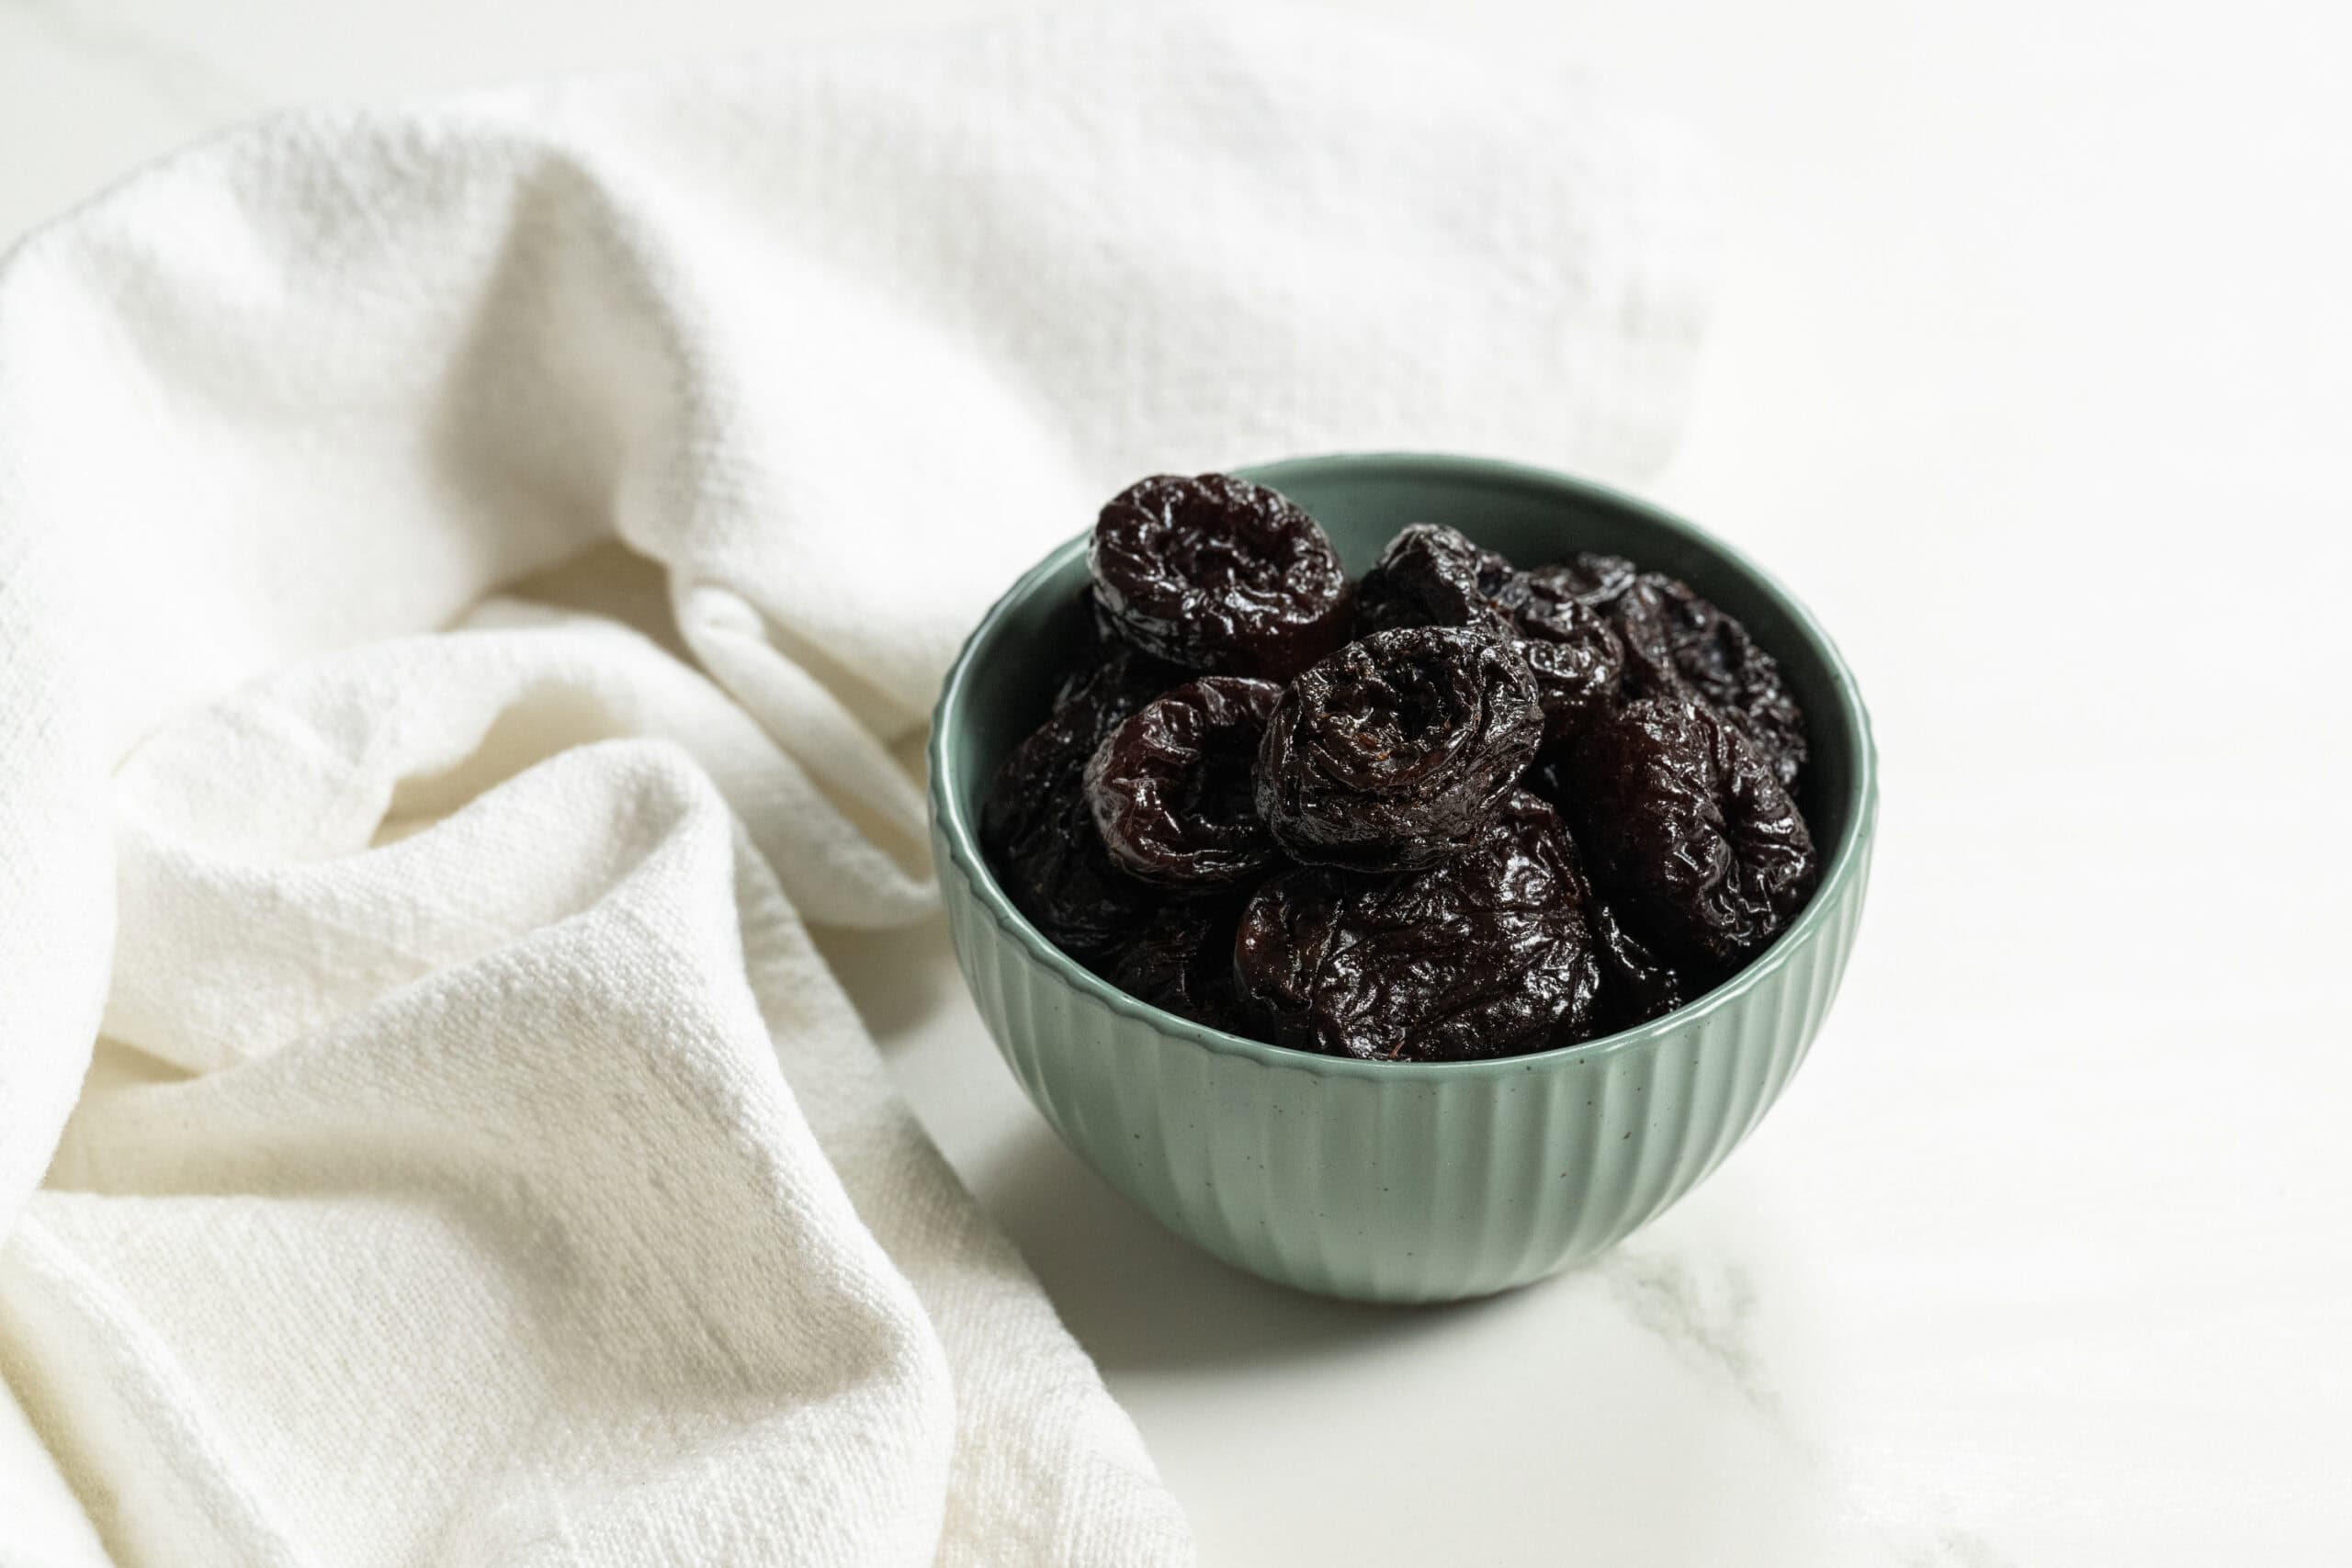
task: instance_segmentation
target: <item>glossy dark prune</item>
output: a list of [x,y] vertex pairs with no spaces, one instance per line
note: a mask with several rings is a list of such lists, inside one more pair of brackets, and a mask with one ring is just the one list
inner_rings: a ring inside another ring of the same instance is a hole
[[1190,672],[1137,650],[1101,625],[1090,588],[1082,597],[1087,617],[1083,639],[1076,654],[1057,684],[1052,705],[1057,712],[1074,702],[1089,701],[1114,724],[1148,700],[1190,679]]
[[1078,774],[1105,735],[1167,687],[1159,682],[1168,668],[1122,647],[1095,651],[1057,684],[1048,717],[1015,747],[1001,766],[983,809],[983,828],[1021,806],[1001,787],[1014,773],[1040,781]]
[[1243,898],[1230,893],[1218,897],[1174,899],[1161,906],[1143,930],[1116,954],[1104,976],[1125,993],[1196,1022],[1234,1032],[1247,1032],[1234,970],[1235,933]]
[[1062,693],[1054,712],[1011,752],[998,771],[981,807],[981,840],[1011,898],[1051,942],[1084,961],[1095,960],[1132,935],[1148,916],[1155,897],[1148,886],[1124,874],[1112,861],[1084,800],[1083,770],[1102,739],[1147,699],[1146,682],[1115,657]]
[[1135,485],[1105,505],[1094,527],[1089,559],[1095,599],[1106,622],[1138,649],[1192,671],[1284,680],[1329,652],[1345,636],[1349,610],[1346,575],[1319,525],[1277,492],[1228,476],[1211,474],[1192,478],[1156,476]]
[[1259,752],[1256,790],[1259,815],[1284,850],[1304,863],[1370,871],[1405,870],[1460,852],[1476,841],[1535,753],[1544,728],[1536,683],[1516,646],[1468,628],[1416,627],[1377,633],[1353,642],[1300,675],[1282,694]]
[[1528,574],[1514,595],[1511,615],[1545,714],[1545,743],[1555,747],[1571,739],[1604,706],[1619,695],[1625,667],[1624,645],[1602,612],[1574,593],[1561,579]]
[[1609,904],[1596,896],[1588,908],[1600,970],[1598,1032],[1611,1033],[1630,1029],[1668,1013],[1691,998],[1692,990],[1683,975],[1659,958],[1628,931]]
[[1013,785],[1020,795],[1034,801],[1034,809],[1016,811],[994,846],[995,865],[1015,904],[1054,944],[1087,963],[1115,949],[1147,919],[1157,898],[1149,888],[1121,872],[1109,857],[1071,774],[1057,793],[1034,778]]
[[[1632,933],[1594,887],[1581,850],[1575,857],[1600,972],[1600,987],[1595,1013],[1595,1034],[1609,1034],[1630,1029],[1672,1010],[1695,996],[1697,987],[1679,971],[1661,958]],[[1549,750],[1527,774],[1527,786],[1556,809],[1562,808],[1561,750]]]
[[1595,608],[1604,607],[1623,593],[1641,574],[1634,563],[1623,557],[1597,552],[1580,552],[1566,560],[1531,568],[1525,575],[1530,581],[1541,584],[1555,596],[1574,598]]
[[1804,715],[1783,682],[1777,662],[1755,644],[1745,626],[1677,579],[1647,572],[1634,581],[1609,607],[1624,645],[1630,694],[1639,698],[1695,694],[1743,729],[1768,759],[1783,785],[1793,784],[1807,756]]
[[1135,877],[1181,889],[1229,883],[1271,866],[1280,852],[1258,815],[1253,790],[1253,767],[1265,726],[1282,693],[1276,684],[1244,678],[1210,676],[1185,682],[1143,705],[1105,735],[1087,764],[1082,786],[1095,823],[1114,863]]
[[1588,854],[1596,892],[1650,951],[1697,978],[1716,979],[1761,950],[1789,924],[1809,894],[1819,871],[1813,840],[1799,810],[1761,751],[1735,723],[1695,699],[1635,701],[1603,715],[1555,763],[1556,795]]
[[1358,581],[1355,597],[1356,634],[1420,626],[1482,627],[1500,635],[1511,630],[1511,616],[1506,604],[1518,577],[1508,559],[1480,547],[1452,527],[1422,523],[1408,525],[1392,539],[1376,563]]
[[1600,980],[1572,842],[1557,813],[1532,793],[1511,793],[1472,849],[1421,870],[1380,876],[1307,867],[1282,873],[1259,889],[1243,910],[1235,943],[1235,970],[1245,998],[1279,1044],[1380,1060],[1436,1061],[1513,1055],[1574,1042],[1591,1033]]
[[1096,525],[1082,618],[1047,719],[1004,760],[981,812],[981,839],[1001,886],[1053,942],[1132,996],[1201,1023],[1307,1049],[1391,1060],[1444,1060],[1539,1050],[1634,1027],[1690,1002],[1785,931],[1818,881],[1817,853],[1789,789],[1804,760],[1804,718],[1774,663],[1739,624],[1681,581],[1595,552],[1521,571],[1453,528],[1417,524],[1400,532],[1362,582],[1349,586],[1318,527],[1273,491],[1213,475],[1148,479],[1113,501]]

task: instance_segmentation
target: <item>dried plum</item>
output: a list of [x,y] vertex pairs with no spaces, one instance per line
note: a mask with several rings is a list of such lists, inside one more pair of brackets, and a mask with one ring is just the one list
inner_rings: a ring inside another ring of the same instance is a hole
[[1159,476],[1145,479],[1113,500],[1101,513],[1091,539],[1090,567],[1096,601],[1109,625],[1136,648],[1189,670],[1284,680],[1331,651],[1345,637],[1349,610],[1346,576],[1320,525],[1277,492],[1227,475]]
[[1252,770],[1263,731],[1282,689],[1264,681],[1211,675],[1182,684],[1142,705],[1103,738],[1086,767],[1083,784],[1089,808],[1113,861],[1135,877],[1180,888],[1229,883],[1271,866],[1279,851],[1259,817],[1253,795]]
[[[1632,933],[1593,886],[1580,850],[1574,857],[1600,971],[1595,1034],[1609,1034],[1635,1027],[1678,1008],[1696,993],[1689,979]],[[1559,750],[1548,752],[1527,775],[1529,788],[1557,808],[1561,798]]]
[[1623,641],[1631,695],[1653,697],[1695,694],[1731,720],[1763,751],[1783,785],[1793,784],[1807,756],[1804,715],[1784,684],[1776,660],[1756,645],[1744,626],[1677,579],[1645,572],[1611,603],[1610,610]]
[[1140,651],[1101,625],[1090,588],[1085,596],[1088,618],[1082,644],[1057,685],[1052,706],[1057,711],[1076,701],[1091,702],[1114,724],[1146,701],[1190,679],[1190,672]]
[[1142,683],[1114,660],[1064,693],[1051,716],[1007,755],[981,807],[982,842],[1013,901],[1053,942],[1083,961],[1099,957],[1132,934],[1148,918],[1154,895],[1114,864],[1085,802],[1082,786],[1085,766],[1102,739],[1148,697]]
[[1511,622],[1523,640],[1521,648],[1536,683],[1545,717],[1545,742],[1556,747],[1577,734],[1601,707],[1617,698],[1624,672],[1625,652],[1623,642],[1601,611],[1574,593],[1560,579],[1530,573],[1512,598]]
[[1057,792],[1049,782],[1028,778],[1012,785],[1032,804],[1012,813],[992,846],[994,862],[1013,901],[1054,944],[1084,962],[1091,962],[1124,942],[1148,916],[1156,897],[1148,886],[1125,874],[1111,862],[1072,776]]
[[1557,796],[1588,854],[1597,892],[1651,952],[1705,978],[1718,977],[1762,949],[1789,924],[1811,890],[1818,870],[1814,844],[1802,815],[1763,754],[1736,724],[1694,699],[1640,700],[1604,714],[1556,762]]
[[1575,1042],[1592,1032],[1600,981],[1572,843],[1557,812],[1528,791],[1512,792],[1472,849],[1422,870],[1374,876],[1309,866],[1280,874],[1259,889],[1242,913],[1235,944],[1235,969],[1244,995],[1280,1043],[1331,1054],[1383,1060],[1436,1061],[1512,1055]]
[[1356,633],[1423,626],[1483,627],[1500,635],[1511,629],[1511,616],[1506,602],[1520,579],[1508,559],[1480,547],[1452,527],[1423,523],[1410,525],[1399,532],[1356,585]]
[[1242,1032],[1243,1011],[1234,974],[1234,942],[1242,898],[1229,894],[1222,897],[1174,899],[1162,906],[1141,932],[1118,953],[1104,976],[1130,996],[1210,1027]]
[[1380,632],[1351,643],[1294,680],[1282,694],[1260,750],[1256,787],[1259,814],[1285,851],[1302,862],[1362,870],[1405,870],[1463,851],[1476,840],[1536,751],[1544,725],[1534,680],[1516,646],[1467,628],[1419,627]]
[[1541,584],[1557,597],[1571,597],[1596,608],[1609,604],[1623,593],[1640,576],[1638,567],[1623,557],[1597,552],[1580,552],[1566,560],[1531,568],[1526,575],[1530,581]]
[[1608,902],[1593,897],[1588,910],[1600,967],[1599,1032],[1611,1033],[1635,1027],[1668,1013],[1690,999],[1690,987],[1681,974],[1660,959],[1627,930]]
[[1145,479],[1106,505],[1093,533],[1081,632],[1055,690],[1052,714],[1005,759],[981,807],[981,840],[1002,887],[1053,942],[1136,998],[1202,1023],[1308,1049],[1380,1060],[1432,1061],[1524,1053],[1631,1028],[1673,1010],[1733,972],[1788,928],[1818,881],[1818,854],[1791,791],[1807,755],[1804,716],[1775,662],[1737,621],[1677,579],[1593,551],[1522,571],[1451,526],[1410,525],[1351,587],[1317,525],[1277,493],[1223,475]]

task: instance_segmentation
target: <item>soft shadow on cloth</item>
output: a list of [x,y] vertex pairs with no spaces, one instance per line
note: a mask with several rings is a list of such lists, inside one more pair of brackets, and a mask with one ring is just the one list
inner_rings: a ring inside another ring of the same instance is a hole
[[[1129,478],[1315,449],[1419,446],[1514,455],[1637,479],[1669,447],[1700,320],[1701,204],[1678,146],[1555,68],[1272,17],[1039,23],[706,74],[533,88],[400,113],[307,113],[247,129],[165,163],[24,244],[0,270],[0,1399],[12,1562],[1173,1563],[1192,1555],[1181,1511],[1046,1298],[904,1111],[808,928],[888,929],[931,910],[921,793],[890,748],[918,729],[954,644],[1000,585]],[[534,603],[501,592],[594,551],[656,563],[668,619]]]

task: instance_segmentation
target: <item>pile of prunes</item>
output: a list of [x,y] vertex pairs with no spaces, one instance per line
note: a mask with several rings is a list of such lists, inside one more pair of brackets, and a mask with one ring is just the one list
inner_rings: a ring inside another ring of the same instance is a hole
[[1522,570],[1449,527],[1415,523],[1352,584],[1315,519],[1271,489],[1214,474],[1145,479],[1104,507],[1091,539],[1091,640],[1057,688],[1050,716],[1001,762],[982,811],[982,840],[997,878],[1029,920],[1069,955],[1134,997],[1208,1026],[1304,1050],[1377,1060],[1442,1061],[1514,1055],[1586,1041],[1662,1015],[1731,976],[1790,925],[1817,881],[1817,851],[1792,791],[1807,757],[1804,718],[1774,662],[1736,622],[1678,580],[1595,553]]

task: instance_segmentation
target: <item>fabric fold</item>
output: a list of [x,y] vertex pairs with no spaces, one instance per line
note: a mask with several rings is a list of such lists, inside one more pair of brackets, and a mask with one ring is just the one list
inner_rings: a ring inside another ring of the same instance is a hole
[[[0,268],[0,1377],[50,1465],[25,1468],[30,1561],[204,1563],[684,1562],[1166,1564],[1190,1560],[1188,1531],[1135,1432],[1031,1277],[908,1114],[808,926],[902,926],[933,908],[919,784],[899,763],[963,632],[1012,576],[1130,479],[1314,450],[1421,447],[1512,455],[1634,480],[1669,450],[1702,311],[1706,199],[1681,143],[1559,68],[1275,15],[1054,19],[705,73],[537,86],[397,111],[299,113],[167,160],[24,243]],[[617,619],[510,594],[583,561],[658,579],[664,602]]]

